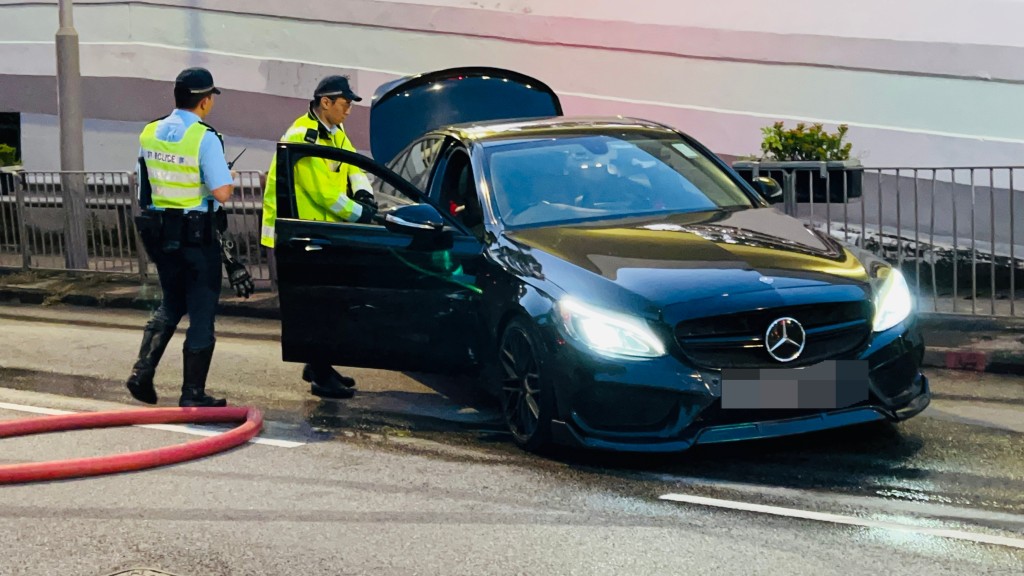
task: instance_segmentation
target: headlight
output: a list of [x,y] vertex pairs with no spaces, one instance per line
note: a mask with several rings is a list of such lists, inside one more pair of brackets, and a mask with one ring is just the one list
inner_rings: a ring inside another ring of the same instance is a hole
[[567,334],[599,353],[616,356],[627,356],[649,358],[659,357],[665,355],[665,348],[661,341],[642,320],[629,316],[601,310],[581,303],[571,298],[566,298],[556,303],[556,310],[560,323]]
[[904,277],[900,271],[894,268],[888,268],[889,272],[885,277],[876,293],[875,302],[874,331],[878,332],[890,329],[900,323],[911,314],[913,307],[912,297],[908,286]]

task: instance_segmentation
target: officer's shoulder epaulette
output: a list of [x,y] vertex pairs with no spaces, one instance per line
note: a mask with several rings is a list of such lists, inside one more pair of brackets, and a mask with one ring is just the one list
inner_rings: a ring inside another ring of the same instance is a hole
[[304,141],[313,144],[317,142],[319,134],[318,130],[313,128],[309,128],[311,129],[307,129],[304,137]]
[[200,120],[196,122],[205,127],[210,131],[215,133],[216,134],[217,134],[219,138],[221,136],[219,132],[212,126],[208,124],[203,121]]
[[219,139],[223,147],[224,143],[223,136],[212,126],[202,121],[197,122],[208,129],[208,131],[213,132],[215,136]]

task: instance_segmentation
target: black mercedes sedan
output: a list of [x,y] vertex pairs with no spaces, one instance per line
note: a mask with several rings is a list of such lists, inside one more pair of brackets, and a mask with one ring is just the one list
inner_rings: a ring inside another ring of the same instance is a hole
[[[542,82],[507,70],[464,67],[405,78],[380,87],[371,107],[372,160],[357,154],[305,144],[279,144],[276,249],[284,360],[417,372],[473,374],[501,399],[504,424],[519,447],[536,451],[557,444],[626,451],[674,452],[696,445],[788,435],[915,416],[929,404],[930,390],[920,368],[924,347],[914,314],[914,301],[901,272],[874,256],[808,228],[772,206],[781,196],[777,183],[763,178],[757,190],[697,141],[672,127],[633,118],[574,118],[564,116],[557,95]],[[293,171],[301,161],[355,164],[369,175],[382,208],[377,223],[367,224],[297,220]]]

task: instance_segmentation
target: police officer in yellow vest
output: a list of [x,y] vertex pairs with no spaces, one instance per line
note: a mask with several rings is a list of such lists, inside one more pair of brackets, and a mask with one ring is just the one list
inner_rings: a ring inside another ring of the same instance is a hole
[[234,177],[224,157],[223,141],[218,133],[203,121],[213,108],[215,95],[220,94],[209,71],[201,68],[190,68],[179,73],[174,87],[175,109],[170,115],[148,124],[140,135],[139,192],[142,213],[137,219],[139,232],[148,255],[156,266],[162,291],[162,302],[146,326],[140,352],[126,385],[135,399],[150,404],[158,402],[153,380],[156,367],[181,318],[189,314],[189,326],[183,346],[184,374],[179,407],[225,407],[226,401],[205,394],[206,381],[215,345],[214,320],[222,283],[221,257],[214,212],[232,196]]
[[[294,169],[295,192],[299,219],[339,222],[371,223],[378,206],[373,195],[370,182],[365,173],[354,166],[311,157],[299,160]],[[341,125],[349,114],[354,103],[363,100],[352,91],[347,78],[343,76],[330,76],[323,79],[316,88],[307,113],[297,119],[280,140],[287,142],[303,142],[356,151]],[[303,379],[310,383],[312,394],[327,398],[349,398],[353,396],[354,379],[339,374],[327,363],[314,363],[304,366]],[[261,243],[270,248],[274,248],[276,211],[276,154],[269,169],[264,195]]]

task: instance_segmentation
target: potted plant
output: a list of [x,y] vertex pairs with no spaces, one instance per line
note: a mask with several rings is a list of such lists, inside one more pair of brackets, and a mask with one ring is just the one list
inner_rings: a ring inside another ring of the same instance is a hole
[[16,174],[21,168],[17,158],[17,150],[13,147],[0,142],[0,194],[14,194],[14,180],[17,176]]
[[842,142],[848,131],[848,125],[840,124],[835,133],[828,133],[820,123],[809,125],[799,122],[794,129],[786,129],[783,122],[777,122],[771,126],[762,128],[761,156],[735,162],[732,167],[746,180],[753,183],[756,176],[768,176],[783,184],[787,174],[793,176],[797,202],[808,202],[812,195],[815,202],[844,202],[844,191],[846,198],[856,198],[862,195],[864,169],[859,160],[850,158],[852,143]]

